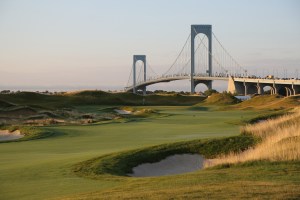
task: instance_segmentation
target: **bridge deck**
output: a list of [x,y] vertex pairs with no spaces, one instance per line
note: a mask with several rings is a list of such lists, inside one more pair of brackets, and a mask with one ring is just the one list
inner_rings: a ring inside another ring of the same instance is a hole
[[[253,78],[239,77],[235,77],[237,78],[233,78],[235,82],[258,83],[261,84],[275,84],[294,85],[300,85],[300,80],[294,79],[269,79]],[[187,75],[188,76],[176,76],[160,77],[156,79],[148,80],[145,82],[141,82],[137,83],[136,88],[140,88],[148,86],[153,84],[165,82],[169,82],[179,80],[186,80],[191,78],[191,77]],[[210,81],[217,80],[228,81],[230,77],[224,77],[206,76],[194,76],[194,80],[203,81]],[[127,91],[129,91],[133,90],[133,85],[124,89]]]

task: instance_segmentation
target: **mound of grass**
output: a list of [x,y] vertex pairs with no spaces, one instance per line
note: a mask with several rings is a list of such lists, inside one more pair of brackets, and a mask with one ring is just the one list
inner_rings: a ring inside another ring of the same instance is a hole
[[14,104],[22,106],[28,106],[40,108],[45,109],[52,109],[65,107],[69,107],[71,106],[69,103],[69,99],[68,97],[64,97],[60,95],[49,95],[32,92],[17,92],[19,93],[1,94],[0,95],[0,100],[1,100]]
[[288,113],[290,111],[288,110],[279,110],[277,111],[269,111],[269,112],[267,111],[266,113],[260,114],[257,116],[248,120],[246,120],[245,119],[244,124],[252,124],[262,121],[270,119],[273,119],[284,115]]
[[15,106],[15,105],[5,101],[0,100],[0,109],[2,109],[5,108],[3,109],[9,108]]
[[30,107],[26,106],[12,106],[5,109],[3,109],[0,111],[0,115],[3,115],[7,117],[22,116],[26,116],[36,114],[37,112],[36,110]]
[[82,90],[84,91],[80,91],[68,92],[62,95],[65,96],[84,96],[82,97],[89,96],[93,96],[98,97],[110,95],[111,93],[106,92],[98,90]]
[[264,109],[281,110],[295,107],[300,105],[300,96],[283,97],[278,95],[259,95],[261,96],[256,96],[248,100],[242,102],[236,105],[232,106],[232,108],[243,109]]
[[202,155],[208,158],[213,158],[220,154],[227,154],[230,152],[240,152],[256,144],[258,140],[251,136],[241,135],[237,136],[219,139],[201,140],[196,140],[185,142],[179,142],[175,143],[156,146],[140,149],[116,153],[106,155],[83,162],[76,164],[73,168],[74,172],[81,176],[86,176],[90,177],[95,178],[100,175],[108,175],[125,176],[127,174],[132,172],[132,168],[142,163],[149,163],[156,162],[165,158],[168,156],[176,154],[193,153],[197,153]]
[[166,95],[160,95],[152,94],[154,95],[143,96],[131,93],[111,93],[100,91],[81,91],[79,92],[71,92],[60,95],[60,94],[47,95],[31,92],[22,92],[10,94],[0,94],[0,100],[20,105],[30,105],[47,109],[53,109],[76,106],[83,105],[192,105],[200,102],[206,98],[198,96],[186,96],[177,94],[165,96]]
[[[203,104],[206,105],[230,105],[235,104],[240,102],[240,100],[234,97],[231,93],[224,92],[222,93],[214,93],[206,99],[204,100]],[[201,103],[200,104],[201,106]]]

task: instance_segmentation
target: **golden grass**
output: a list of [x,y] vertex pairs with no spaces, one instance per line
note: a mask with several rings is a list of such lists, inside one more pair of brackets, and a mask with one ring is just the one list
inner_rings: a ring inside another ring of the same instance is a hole
[[300,107],[294,109],[292,114],[285,115],[275,119],[271,119],[255,124],[251,125],[247,125],[242,128],[242,132],[263,138],[262,139],[262,142],[256,146],[245,151],[240,153],[234,153],[214,159],[207,160],[205,163],[205,167],[209,167],[221,164],[230,164],[256,160],[282,161],[295,160],[300,160]]
[[252,98],[248,100],[232,106],[229,108],[234,109],[249,109],[260,110],[269,109],[280,110],[285,109],[292,108],[296,107],[300,105],[300,95],[287,97],[283,97],[278,95],[260,95]]

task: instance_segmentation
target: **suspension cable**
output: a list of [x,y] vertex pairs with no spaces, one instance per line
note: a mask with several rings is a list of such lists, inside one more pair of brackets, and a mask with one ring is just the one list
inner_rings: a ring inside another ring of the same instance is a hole
[[190,33],[182,48],[180,52],[173,63],[165,73],[163,73],[163,76],[167,74],[175,64],[179,58],[185,47],[189,40],[191,36],[191,35]]
[[216,40],[225,52],[232,60],[238,67],[244,71],[248,71],[242,67],[229,53],[220,42],[214,33],[212,32],[213,35]]

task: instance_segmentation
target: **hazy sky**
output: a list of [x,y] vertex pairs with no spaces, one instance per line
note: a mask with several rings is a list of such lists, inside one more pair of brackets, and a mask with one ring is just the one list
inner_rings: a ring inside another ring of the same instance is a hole
[[[75,0],[0,0],[0,89],[18,87],[29,88],[35,86],[43,88],[58,88],[62,86],[72,88],[96,88],[100,89],[113,88],[121,88],[126,85],[132,65],[132,54],[145,54],[152,67],[158,72],[164,72],[175,59],[189,33],[191,24],[212,24],[214,32],[226,48],[237,61],[250,71],[275,70],[289,69],[290,76],[295,75],[296,69],[300,69],[300,1],[296,0],[267,1],[257,0],[214,0],[210,1],[192,0]],[[182,85],[189,85],[187,80]]]

